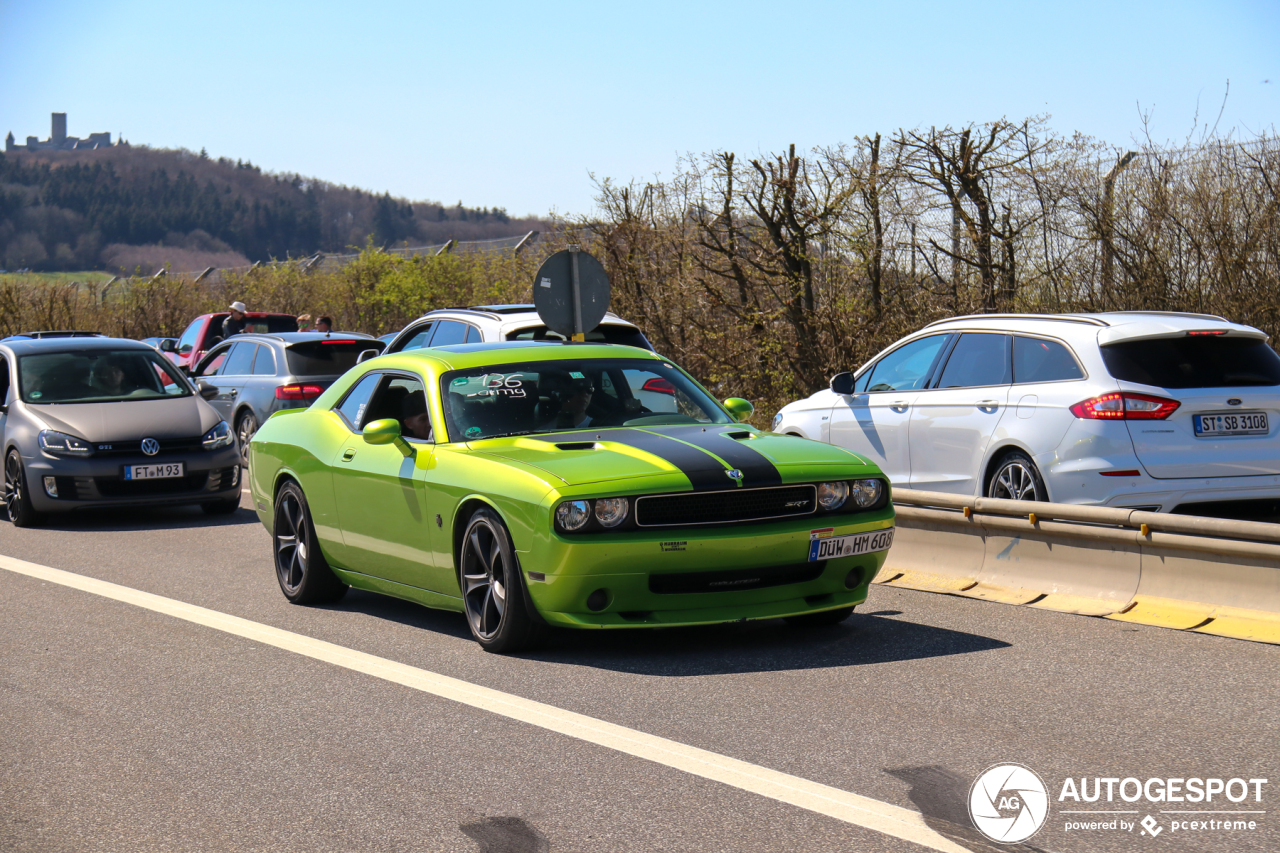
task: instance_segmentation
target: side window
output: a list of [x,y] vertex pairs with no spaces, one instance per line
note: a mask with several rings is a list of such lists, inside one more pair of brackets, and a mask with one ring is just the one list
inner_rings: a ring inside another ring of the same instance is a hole
[[1011,383],[1010,358],[1010,336],[1001,334],[966,333],[961,335],[950,355],[936,387],[943,388],[989,386]]
[[412,335],[404,341],[405,342],[394,351],[404,351],[416,349],[426,346],[430,338],[431,332],[434,326],[434,322],[428,322],[414,330]]
[[422,382],[417,378],[390,374],[374,394],[365,416],[365,423],[386,419],[394,419],[400,421],[403,438],[430,441],[434,440],[430,418],[427,409],[425,390]]
[[221,368],[224,364],[230,349],[229,347],[217,351],[211,358],[206,359],[202,368],[198,371],[197,375],[201,377],[213,376],[219,374]]
[[468,326],[468,329],[465,343],[477,343],[483,341],[482,335],[479,329],[473,326]]
[[897,349],[885,356],[869,371],[870,377],[866,390],[871,392],[917,390],[923,387],[942,347],[949,337],[945,333],[916,340]]
[[10,384],[10,376],[6,358],[0,357],[0,404],[9,404],[8,395]]
[[1014,338],[1013,361],[1013,382],[1018,383],[1027,383],[1082,379],[1084,374],[1068,349],[1058,342],[1018,336]]
[[462,322],[451,320],[441,320],[437,325],[429,346],[436,347],[465,343],[469,326]]
[[856,381],[854,388],[854,394],[861,394],[866,392],[873,369],[868,369]]
[[188,354],[195,348],[204,319],[197,319],[190,324],[182,334],[178,344],[178,352],[181,356]]
[[276,375],[276,368],[275,355],[272,347],[264,345],[259,345],[257,349],[257,354],[254,360],[252,371],[253,375],[262,376],[272,376]]
[[368,402],[382,375],[378,373],[371,373],[362,378],[348,393],[340,405],[335,409],[346,421],[349,427],[354,431],[359,431],[362,426],[362,418],[366,411]]
[[251,374],[256,345],[248,343],[237,343],[231,347],[231,352],[220,374],[226,376],[239,376]]

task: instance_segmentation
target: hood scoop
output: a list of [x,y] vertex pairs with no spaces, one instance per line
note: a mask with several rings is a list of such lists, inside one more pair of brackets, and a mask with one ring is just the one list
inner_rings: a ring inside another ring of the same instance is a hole
[[747,440],[751,438],[753,434],[748,431],[734,431],[723,433],[729,438],[736,440]]
[[596,449],[599,445],[593,441],[583,441],[581,442],[572,442],[558,443],[555,445],[558,449],[567,451],[582,450],[591,450]]

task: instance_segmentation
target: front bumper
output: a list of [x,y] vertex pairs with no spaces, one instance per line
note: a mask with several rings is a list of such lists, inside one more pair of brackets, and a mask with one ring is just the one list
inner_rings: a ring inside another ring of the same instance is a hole
[[[812,530],[832,526],[837,536],[893,527],[894,514],[892,506],[856,515],[815,517],[732,527],[647,530],[573,537],[552,534],[520,557],[527,588],[538,611],[548,623],[564,627],[607,628],[695,625],[775,618],[854,606],[865,601],[868,585],[885,561],[888,551],[829,560],[821,564],[807,562]],[[687,587],[684,578],[724,572],[726,588],[758,576],[772,577],[778,583],[757,588],[664,592],[659,589]],[[588,606],[588,597],[602,589],[608,602],[597,611]]]
[[[147,457],[143,455],[80,459],[56,458],[41,454],[34,457],[23,457],[28,489],[34,507],[38,512],[51,513],[102,507],[172,505],[186,505],[239,498],[241,491],[238,449],[234,445],[214,452],[200,451]],[[185,466],[185,476],[180,478],[134,481],[123,481],[122,472],[125,465],[169,463],[182,462]],[[54,477],[59,497],[49,495],[44,483],[44,477]]]

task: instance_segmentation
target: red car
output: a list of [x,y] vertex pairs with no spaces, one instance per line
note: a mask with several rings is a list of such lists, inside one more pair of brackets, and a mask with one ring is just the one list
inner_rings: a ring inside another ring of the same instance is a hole
[[[206,352],[223,339],[222,332],[223,321],[229,316],[229,311],[201,315],[194,319],[180,337],[176,344],[164,340],[160,346],[161,351],[178,366],[188,370],[200,361]],[[287,314],[263,312],[246,312],[244,333],[272,333],[297,332],[296,316]]]

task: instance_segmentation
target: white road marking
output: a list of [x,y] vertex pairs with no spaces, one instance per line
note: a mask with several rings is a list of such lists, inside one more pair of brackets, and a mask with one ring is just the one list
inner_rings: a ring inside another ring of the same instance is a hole
[[928,827],[919,813],[850,792],[535,701],[220,612],[97,579],[0,555],[0,568],[139,607],[332,664],[702,777],[945,853],[964,853],[968,851]]

